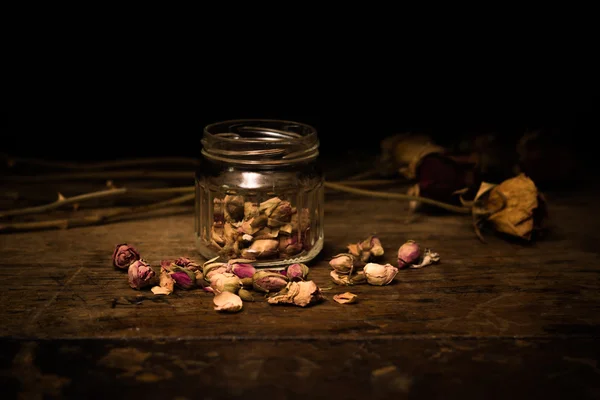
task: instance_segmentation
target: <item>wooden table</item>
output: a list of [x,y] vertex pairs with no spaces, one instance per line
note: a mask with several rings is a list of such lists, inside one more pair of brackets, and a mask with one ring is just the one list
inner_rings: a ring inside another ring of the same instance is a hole
[[[213,311],[212,294],[199,290],[177,291],[168,296],[155,296],[149,291],[136,292],[128,286],[127,274],[111,267],[111,253],[116,243],[130,242],[151,265],[181,256],[196,257],[191,207],[171,208],[154,217],[95,226],[0,235],[1,366],[2,390],[28,399],[65,398],[221,399],[226,398],[299,399],[450,398],[467,399],[502,398],[600,398],[600,276],[597,190],[548,193],[552,232],[542,240],[525,245],[488,235],[488,244],[480,243],[472,231],[470,216],[421,214],[418,218],[409,218],[405,202],[370,198],[326,190],[325,248],[311,266],[309,277],[324,289],[325,301],[309,308],[270,305],[260,296],[237,314],[224,314]],[[385,250],[384,261],[395,263],[396,250],[409,238],[441,254],[441,263],[418,270],[402,270],[390,286],[336,286],[329,278],[328,258],[374,232],[381,238]],[[358,304],[338,305],[331,297],[346,290],[358,294]]]

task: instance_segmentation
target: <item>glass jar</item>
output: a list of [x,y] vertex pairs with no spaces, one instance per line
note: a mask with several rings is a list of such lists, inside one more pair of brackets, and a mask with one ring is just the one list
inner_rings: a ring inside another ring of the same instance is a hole
[[293,121],[248,119],[219,122],[205,126],[202,141],[202,158],[195,179],[196,195],[195,226],[197,248],[203,257],[209,260],[219,256],[221,260],[241,259],[252,260],[255,267],[283,266],[294,263],[305,263],[311,260],[322,250],[324,238],[323,218],[324,214],[324,178],[318,162],[319,141],[317,131],[311,126]]

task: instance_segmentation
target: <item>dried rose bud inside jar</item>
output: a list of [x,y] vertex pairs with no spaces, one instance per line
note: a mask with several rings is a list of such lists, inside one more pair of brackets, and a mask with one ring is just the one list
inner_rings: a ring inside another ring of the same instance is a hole
[[201,164],[196,174],[196,202],[195,225],[197,248],[207,260],[219,256],[224,260],[244,258],[258,267],[310,262],[323,248],[323,218],[324,210],[323,175],[317,161],[319,144],[316,130],[308,125],[296,122],[276,120],[231,120],[208,125],[204,128]]

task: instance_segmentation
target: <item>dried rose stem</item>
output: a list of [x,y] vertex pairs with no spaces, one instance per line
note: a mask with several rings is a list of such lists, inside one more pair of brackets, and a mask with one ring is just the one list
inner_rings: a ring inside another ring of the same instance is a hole
[[340,191],[373,197],[403,200],[414,200],[432,205],[440,208],[459,213],[469,214],[471,213],[471,209],[467,207],[461,207],[452,205],[442,202],[427,198],[403,194],[382,192],[360,189],[342,184],[331,182],[325,182],[325,187]]
[[141,206],[133,207],[117,210],[112,210],[100,213],[94,215],[43,221],[16,223],[0,224],[0,232],[7,231],[17,231],[54,228],[65,229],[77,226],[82,226],[93,225],[104,222],[114,222],[126,217],[142,214],[162,208],[181,204],[192,201],[195,197],[195,193],[187,194],[167,200]]
[[181,193],[188,193],[194,191],[194,187],[176,187],[172,188],[140,189],[118,188],[88,193],[67,198],[60,198],[54,202],[43,205],[10,210],[0,211],[0,218],[11,216],[37,214],[52,210],[71,204],[77,204],[86,201],[95,199],[116,197],[127,194],[158,194]]
[[44,182],[60,181],[83,180],[98,179],[102,180],[115,179],[182,179],[193,180],[195,174],[191,171],[157,171],[135,170],[123,170],[121,171],[103,171],[57,174],[25,175],[0,176],[0,180],[17,182],[22,183],[43,181]]
[[17,164],[23,164],[34,165],[44,167],[50,167],[66,169],[87,170],[100,170],[113,168],[133,166],[165,164],[172,165],[199,166],[199,160],[194,158],[178,157],[139,158],[105,161],[93,163],[80,163],[52,161],[33,158],[27,158],[11,156],[4,153],[0,153],[0,158],[5,159],[9,166],[13,166]]

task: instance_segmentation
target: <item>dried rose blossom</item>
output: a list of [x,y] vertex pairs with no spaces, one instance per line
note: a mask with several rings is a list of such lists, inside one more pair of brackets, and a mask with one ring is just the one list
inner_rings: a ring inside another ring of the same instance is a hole
[[286,270],[286,277],[292,281],[305,280],[309,272],[309,267],[302,263],[296,263],[288,266]]
[[320,289],[315,283],[314,281],[300,281],[298,282],[289,282],[288,285],[275,295],[267,299],[268,304],[290,304],[302,307],[317,303],[324,298]]
[[339,274],[334,270],[333,269],[330,273],[331,279],[332,277],[333,282],[339,285],[346,286],[351,285],[350,276],[347,274]]
[[292,215],[292,207],[290,201],[280,201],[270,214],[268,220],[268,226],[275,227],[279,227],[285,225],[291,221]]
[[242,196],[232,195],[226,195],[223,200],[225,221],[228,222],[241,221],[244,216],[244,200]]
[[330,266],[339,274],[351,274],[354,267],[355,259],[353,255],[349,253],[341,253],[332,257],[332,258],[329,262]]
[[259,212],[269,217],[273,211],[278,205],[281,201],[282,200],[277,197],[273,197],[259,204]]
[[240,278],[240,280],[242,283],[243,287],[248,288],[252,288],[253,286],[253,278]]
[[224,312],[237,312],[243,309],[243,302],[241,298],[236,294],[229,292],[225,291],[217,294],[213,299],[214,306],[214,310]]
[[175,265],[172,265],[170,274],[174,281],[176,286],[182,289],[187,290],[192,288],[196,286],[195,274],[192,270]]
[[142,260],[137,260],[131,264],[128,268],[128,272],[129,284],[132,288],[138,290],[149,286],[153,283],[155,276],[155,272],[149,264]]
[[216,294],[217,293],[226,292],[237,293],[243,286],[240,279],[235,275],[231,273],[223,273],[221,274],[217,274],[212,277],[210,284],[210,286]]
[[351,304],[356,303],[357,297],[357,295],[349,292],[346,292],[341,294],[337,294],[333,296],[334,301],[335,301],[341,304]]
[[367,263],[363,269],[366,276],[367,284],[379,286],[387,285],[392,282],[394,278],[398,273],[398,269],[390,264]]
[[126,243],[117,244],[113,252],[112,259],[114,267],[126,270],[134,262],[141,259],[140,255],[136,249]]
[[289,282],[288,278],[280,273],[276,272],[265,271],[261,270],[262,271],[257,271],[253,277],[253,288],[256,290],[267,293],[272,292],[277,292],[284,288]]
[[397,254],[398,266],[400,268],[404,268],[409,266],[416,262],[420,259],[421,255],[421,250],[419,245],[416,241],[412,240],[408,240],[400,247]]
[[279,241],[275,239],[259,239],[255,240],[249,248],[242,250],[241,254],[243,258],[254,259],[260,259],[272,257],[278,254]]
[[258,216],[259,212],[258,206],[256,203],[250,202],[245,202],[244,205],[244,220],[249,220],[254,218]]
[[419,260],[419,263],[412,264],[409,268],[414,269],[416,269],[424,267],[440,261],[440,257],[438,253],[433,253],[435,252],[430,251],[430,249],[425,249],[424,253],[423,251],[423,256],[421,260]]
[[256,271],[255,267],[251,264],[247,263],[236,263],[238,262],[230,264],[230,271],[234,274],[240,278],[252,278]]
[[293,255],[299,253],[302,249],[302,243],[298,239],[297,235],[279,235],[279,251],[284,254],[289,255]]

